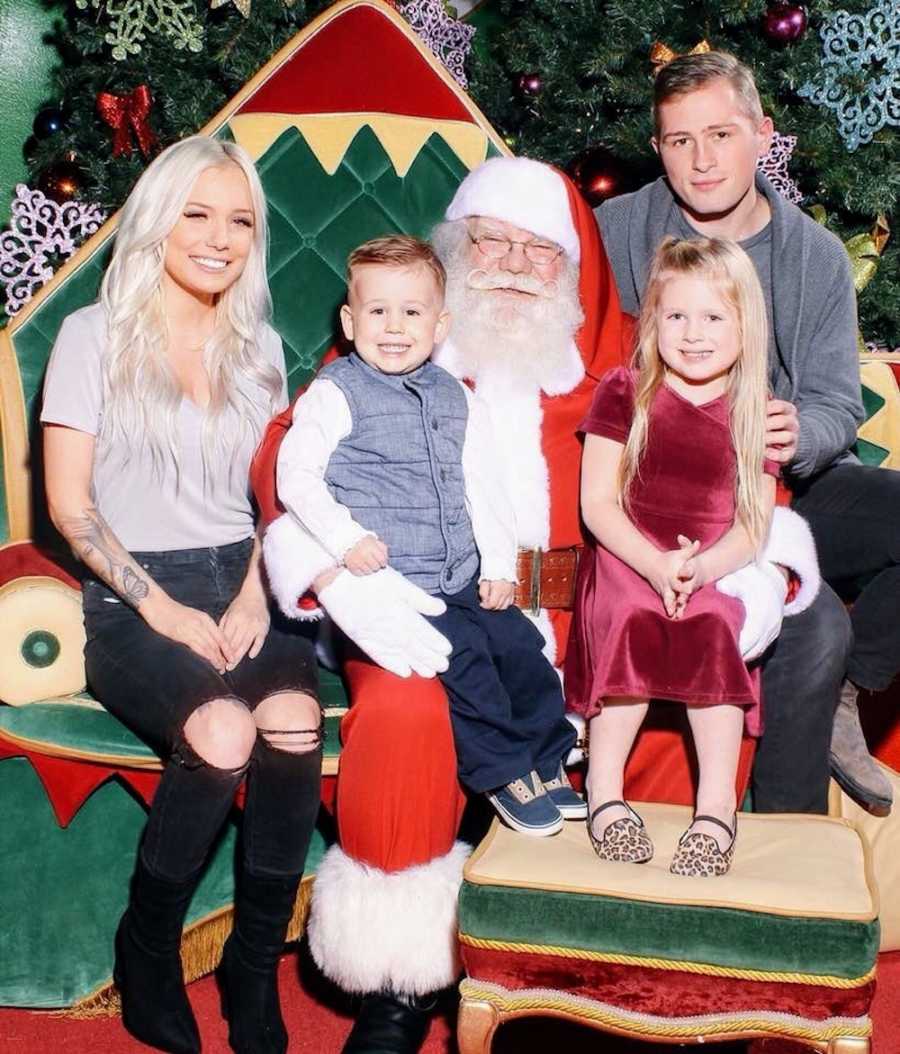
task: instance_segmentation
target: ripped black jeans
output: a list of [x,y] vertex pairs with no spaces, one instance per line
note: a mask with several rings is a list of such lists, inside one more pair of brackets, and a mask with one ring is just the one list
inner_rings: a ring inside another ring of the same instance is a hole
[[[258,875],[298,875],[302,870],[319,803],[321,747],[296,753],[274,748],[259,734],[248,765],[236,770],[213,768],[196,755],[182,736],[185,723],[196,709],[213,699],[235,699],[252,712],[266,697],[289,690],[318,697],[317,667],[312,643],[294,628],[274,619],[260,653],[253,659],[245,657],[234,670],[221,674],[189,648],[153,631],[142,618],[101,582],[89,577],[83,587],[86,636],[85,658],[89,686],[106,708],[165,759],[166,766],[152,804],[141,850],[144,863],[153,873],[173,881],[185,880],[199,871],[232,806],[239,783],[247,775],[242,843],[243,867]],[[207,612],[217,623],[243,583],[252,549],[252,539],[222,547],[132,554],[175,601]]]

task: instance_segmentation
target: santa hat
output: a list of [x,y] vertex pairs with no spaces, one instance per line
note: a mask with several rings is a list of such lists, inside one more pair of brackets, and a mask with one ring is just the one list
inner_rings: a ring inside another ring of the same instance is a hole
[[[568,176],[554,166],[526,158],[496,157],[485,161],[464,178],[446,211],[446,220],[453,221],[476,215],[499,219],[558,243],[579,267],[579,292],[585,319],[576,339],[583,371],[598,379],[608,369],[629,360],[631,344],[630,317],[620,314],[614,278],[599,236],[596,220],[588,204]],[[565,384],[560,391],[570,390]]]
[[577,263],[580,259],[580,241],[571,217],[566,187],[561,173],[546,164],[525,158],[495,157],[481,164],[464,179],[446,211],[447,221],[455,221],[471,216],[483,216],[501,220],[550,240],[561,246],[569,257]]

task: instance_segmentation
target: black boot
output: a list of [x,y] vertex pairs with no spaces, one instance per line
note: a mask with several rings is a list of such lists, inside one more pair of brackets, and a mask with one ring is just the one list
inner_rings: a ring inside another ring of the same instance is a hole
[[128,1032],[143,1043],[171,1054],[199,1054],[201,1046],[198,1028],[185,991],[180,952],[183,921],[200,875],[179,883],[164,879],[148,871],[139,854],[132,884],[129,905],[120,922],[115,938],[114,980],[121,997],[123,1023]]
[[356,1022],[343,1049],[343,1054],[417,1054],[425,1038],[437,1001],[436,996],[416,997],[398,996],[388,993],[376,993],[365,997]]
[[294,909],[300,876],[284,877],[255,876],[244,870],[240,876],[236,892],[234,929],[226,943],[219,972],[222,988],[224,1008],[229,1024],[229,1045],[238,1054],[286,1054],[288,1037],[281,1013],[277,977],[278,960],[283,950],[286,931]]

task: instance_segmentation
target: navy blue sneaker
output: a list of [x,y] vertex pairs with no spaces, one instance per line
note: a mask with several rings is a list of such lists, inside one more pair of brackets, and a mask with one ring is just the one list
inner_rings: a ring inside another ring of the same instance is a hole
[[587,805],[584,799],[572,787],[562,763],[560,763],[557,774],[551,779],[543,781],[543,786],[549,797],[556,806],[564,819],[585,819],[587,815]]
[[536,771],[532,771],[487,794],[488,798],[506,825],[524,834],[539,837],[545,837],[558,833],[563,825],[563,818],[559,810],[549,796]]

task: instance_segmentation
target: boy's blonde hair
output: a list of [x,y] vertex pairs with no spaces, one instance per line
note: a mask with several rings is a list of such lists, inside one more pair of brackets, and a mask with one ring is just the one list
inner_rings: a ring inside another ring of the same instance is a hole
[[379,265],[400,268],[423,266],[431,273],[442,298],[446,288],[446,271],[432,246],[426,242],[408,235],[391,235],[367,241],[352,251],[347,261],[346,276],[348,290],[352,282],[354,269],[364,265]]
[[757,124],[763,119],[764,113],[752,71],[729,52],[722,51],[711,51],[706,53],[681,55],[661,68],[655,77],[652,110],[655,134],[658,138],[660,131],[660,108],[663,103],[676,96],[688,94],[703,88],[712,81],[720,78],[726,80],[733,88],[747,117]]
[[699,277],[715,284],[724,299],[736,312],[741,351],[729,374],[730,430],[736,454],[736,520],[743,525],[755,547],[762,544],[768,524],[762,498],[762,484],[767,394],[768,325],[764,296],[753,262],[735,242],[716,238],[679,239],[668,236],[661,244],[653,260],[641,308],[634,366],[637,372],[633,421],[619,467],[619,502],[627,508],[630,488],[640,469],[640,462],[646,448],[650,407],[665,377],[666,367],[659,353],[657,312],[664,283],[675,276]]

